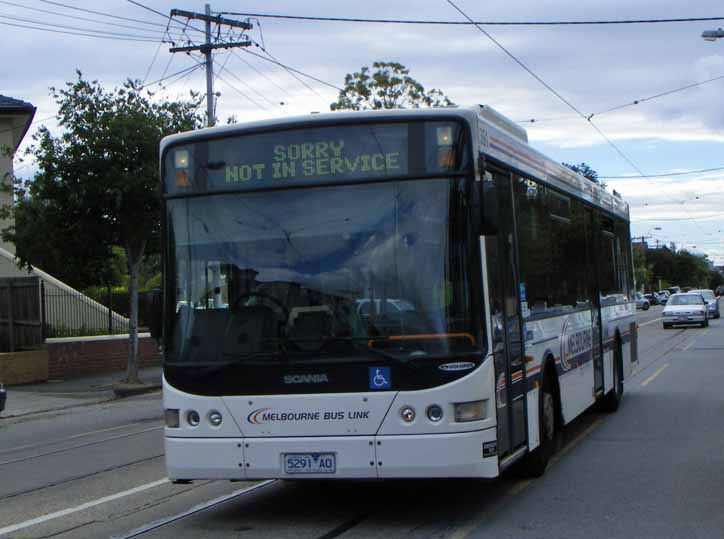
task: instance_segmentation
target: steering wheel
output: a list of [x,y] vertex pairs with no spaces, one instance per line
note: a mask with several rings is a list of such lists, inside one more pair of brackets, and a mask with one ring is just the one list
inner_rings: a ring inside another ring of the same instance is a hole
[[234,311],[238,310],[242,301],[249,298],[254,297],[260,298],[268,300],[275,305],[282,311],[284,318],[281,324],[286,324],[289,319],[290,315],[289,309],[277,298],[269,294],[261,292],[252,292],[244,294],[237,297],[231,307]]

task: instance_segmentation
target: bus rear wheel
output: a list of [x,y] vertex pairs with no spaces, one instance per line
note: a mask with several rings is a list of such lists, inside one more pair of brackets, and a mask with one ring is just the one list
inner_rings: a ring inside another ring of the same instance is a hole
[[605,395],[602,404],[603,411],[612,413],[618,410],[623,393],[623,384],[621,372],[622,364],[622,355],[621,344],[617,341],[614,353],[613,364],[613,386],[610,392]]
[[556,431],[557,403],[553,379],[548,369],[544,374],[542,385],[539,394],[539,404],[538,408],[540,445],[523,458],[518,469],[521,476],[531,478],[539,477],[543,475],[550,459],[555,451],[556,443]]

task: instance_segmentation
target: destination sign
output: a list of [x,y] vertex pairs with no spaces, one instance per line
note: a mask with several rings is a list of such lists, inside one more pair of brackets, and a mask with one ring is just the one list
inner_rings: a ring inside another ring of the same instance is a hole
[[[368,124],[308,128],[228,137],[197,142],[178,149],[171,148],[165,159],[167,192],[186,192],[229,189],[251,189],[298,183],[330,183],[362,179],[376,179],[409,175],[409,132],[416,127],[420,130],[420,141],[425,140],[423,122],[416,123]],[[419,155],[424,158],[424,148],[420,148]]]

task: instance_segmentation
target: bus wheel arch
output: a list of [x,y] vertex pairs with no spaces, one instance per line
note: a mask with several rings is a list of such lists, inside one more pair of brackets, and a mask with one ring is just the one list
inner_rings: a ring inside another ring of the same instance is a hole
[[605,412],[613,413],[618,409],[623,395],[623,357],[622,340],[619,332],[617,329],[614,339],[614,345],[612,365],[612,373],[613,379],[612,388],[604,397],[602,401],[602,407]]
[[560,399],[560,394],[556,372],[555,361],[552,355],[548,355],[544,361],[541,371],[541,378],[538,395],[538,418],[539,444],[537,448],[529,452],[521,461],[518,466],[518,475],[530,478],[539,477],[543,475],[550,459],[555,452],[557,444],[557,435],[562,425]]

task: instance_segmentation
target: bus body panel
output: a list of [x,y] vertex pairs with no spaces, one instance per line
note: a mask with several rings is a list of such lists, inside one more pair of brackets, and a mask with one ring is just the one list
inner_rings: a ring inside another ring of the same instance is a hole
[[213,480],[224,479],[229,480],[246,478],[243,449],[242,438],[176,438],[166,435],[164,442],[166,467],[168,477],[172,480],[181,480],[196,479]]

